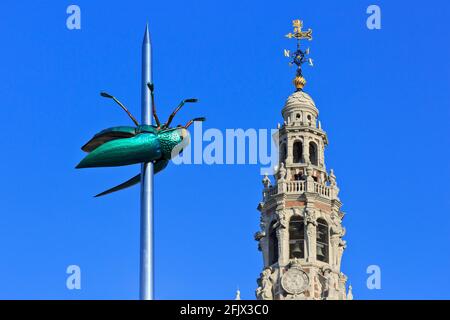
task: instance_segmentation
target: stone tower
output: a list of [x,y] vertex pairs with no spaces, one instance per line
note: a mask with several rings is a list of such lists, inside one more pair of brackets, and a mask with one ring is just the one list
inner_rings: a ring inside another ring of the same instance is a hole
[[259,279],[256,294],[258,299],[280,300],[293,299],[333,299],[344,300],[352,297],[351,287],[347,293],[346,286],[347,277],[340,271],[342,255],[347,243],[343,238],[346,229],[341,225],[344,214],[341,210],[342,204],[338,198],[339,190],[333,170],[326,171],[324,151],[328,143],[327,136],[318,119],[319,112],[312,98],[302,90],[306,83],[302,74],[301,65],[308,60],[311,65],[313,60],[306,58],[310,50],[302,51],[299,44],[301,39],[311,39],[312,30],[302,31],[302,21],[294,20],[294,33],[289,33],[286,37],[298,39],[297,52],[284,51],[293,59],[292,63],[297,65],[297,74],[294,80],[296,91],[289,96],[282,110],[284,123],[279,130],[279,164],[273,182],[266,175],[263,180],[263,198],[258,207],[261,214],[260,223],[261,230],[255,234],[259,249],[263,254],[264,268]]

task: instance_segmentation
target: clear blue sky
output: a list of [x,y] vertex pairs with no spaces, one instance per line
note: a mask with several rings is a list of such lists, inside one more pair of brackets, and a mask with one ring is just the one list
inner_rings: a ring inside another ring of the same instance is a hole
[[[335,169],[344,206],[348,246],[343,258],[343,270],[349,277],[356,298],[449,298],[450,180],[449,156],[450,46],[448,39],[449,1],[289,1],[277,2],[247,1],[78,1],[73,2],[81,7],[81,30],[73,31],[66,29],[66,9],[70,1],[3,1],[0,18],[0,33],[3,45],[0,54],[2,117],[0,208],[0,298],[63,299],[134,299],[138,298],[139,228],[139,198],[138,187],[97,200],[91,196],[137,173],[138,167],[90,170],[73,169],[83,155],[80,148],[95,132],[113,125],[131,124],[124,113],[98,95],[104,89],[118,96],[139,116],[140,88],[140,49],[145,23],[149,21],[154,47],[154,74],[159,112],[165,118],[182,97],[197,96],[202,102],[179,115],[180,123],[203,114],[209,119],[204,128],[274,128],[281,119],[280,111],[292,88],[293,69],[288,66],[282,50],[295,45],[282,36],[291,30],[291,19],[300,18],[315,31],[310,47],[316,66],[305,70],[308,91],[320,109],[323,128],[328,132],[330,144],[326,152],[327,167]],[[259,229],[257,205],[261,198],[261,178],[258,165],[171,165],[155,179],[156,241],[156,298],[217,299],[232,298],[238,285],[244,298],[252,299],[263,261],[252,234]],[[366,7],[376,2],[382,9],[382,30],[372,32],[366,28]],[[65,286],[67,265],[78,264],[82,271],[82,290],[68,291]],[[366,289],[366,268],[374,263],[382,269],[382,290]]]

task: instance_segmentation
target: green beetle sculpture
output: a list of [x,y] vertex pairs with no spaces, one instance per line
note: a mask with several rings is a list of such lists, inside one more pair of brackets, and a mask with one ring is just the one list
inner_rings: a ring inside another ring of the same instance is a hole
[[[182,100],[178,106],[170,115],[166,123],[161,124],[157,115],[154,100],[154,85],[149,83],[147,86],[150,91],[153,108],[153,116],[156,125],[140,125],[136,119],[120,101],[110,94],[104,92],[100,93],[102,97],[113,99],[128,115],[137,127],[127,126],[119,126],[106,129],[98,133],[81,148],[81,149],[89,154],[75,167],[79,168],[106,167],[122,166],[140,163],[151,162],[154,164],[154,174],[160,172],[165,168],[172,157],[180,153],[189,142],[187,138],[189,134],[187,130],[192,123],[196,121],[206,121],[203,117],[191,119],[185,126],[179,125],[172,129],[170,125],[174,117],[185,103],[194,103],[198,101],[197,99],[188,99]],[[98,197],[127,188],[139,183],[141,178],[140,173],[127,181],[117,186],[107,190],[95,196]]]

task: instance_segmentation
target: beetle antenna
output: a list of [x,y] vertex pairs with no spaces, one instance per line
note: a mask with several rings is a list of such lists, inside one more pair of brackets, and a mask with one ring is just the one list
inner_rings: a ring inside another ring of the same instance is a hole
[[149,88],[151,94],[151,98],[152,106],[153,116],[155,120],[157,127],[160,128],[161,124],[156,112],[156,108],[154,100],[154,84],[152,83],[147,83],[147,87]]
[[113,99],[128,115],[135,124],[137,126],[139,126],[139,124],[135,117],[131,114],[127,108],[117,99],[113,96],[105,92],[101,92],[100,95],[103,97]]
[[182,100],[178,106],[172,113],[169,117],[168,120],[164,126],[166,128],[168,128],[172,121],[174,117],[178,112],[183,107],[185,103],[194,103],[198,102],[198,99],[192,98],[190,99],[186,99]]
[[195,118],[189,121],[184,127],[186,129],[190,128],[188,127],[190,126],[195,122],[202,122],[206,121],[206,118],[204,117],[198,117],[200,118]]

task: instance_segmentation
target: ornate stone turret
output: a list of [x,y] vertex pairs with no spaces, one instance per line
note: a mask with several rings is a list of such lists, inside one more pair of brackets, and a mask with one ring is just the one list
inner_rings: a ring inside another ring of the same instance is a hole
[[[280,152],[278,169],[273,182],[266,175],[263,180],[263,199],[257,208],[261,213],[260,231],[255,234],[259,249],[263,254],[264,267],[258,282],[256,293],[258,299],[274,299],[278,300],[293,299],[347,299],[346,283],[347,277],[340,271],[341,261],[346,242],[343,238],[346,229],[341,225],[344,214],[340,209],[342,205],[338,196],[339,191],[333,170],[326,172],[324,150],[328,143],[327,136],[318,121],[319,112],[312,98],[300,88],[295,92],[289,96],[282,110],[284,123],[279,130],[279,140]],[[302,24],[294,21],[294,26]],[[352,297],[351,290],[348,296]],[[308,31],[310,37],[312,31]]]

